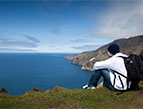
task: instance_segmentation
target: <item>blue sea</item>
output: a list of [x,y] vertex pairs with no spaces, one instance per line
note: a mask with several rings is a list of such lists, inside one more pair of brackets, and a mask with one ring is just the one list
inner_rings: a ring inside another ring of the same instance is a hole
[[13,95],[21,95],[33,89],[33,88],[37,88],[42,90],[44,91],[53,89],[56,86],[58,86],[71,89],[81,89],[83,85],[85,85],[89,79],[92,73],[93,72],[87,71],[83,71],[80,66],[71,64],[71,61],[68,60],[64,58],[64,56],[68,56],[72,54],[66,54],[46,53],[0,53],[0,88],[4,88],[8,90],[8,94]]

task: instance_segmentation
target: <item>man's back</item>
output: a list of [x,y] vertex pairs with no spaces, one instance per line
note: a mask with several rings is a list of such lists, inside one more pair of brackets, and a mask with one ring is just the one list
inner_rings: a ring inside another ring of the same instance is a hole
[[127,76],[127,71],[125,67],[124,60],[120,57],[118,56],[122,56],[127,57],[127,55],[120,53],[118,53],[108,59],[103,61],[100,61],[95,63],[93,68],[94,70],[103,69],[107,69],[116,71],[124,75],[125,76]]
[[128,88],[127,79],[127,72],[123,58],[119,57],[122,56],[127,57],[127,55],[120,53],[118,53],[114,55],[108,59],[103,61],[100,61],[95,63],[93,68],[96,70],[103,69],[107,69],[111,72],[109,72],[111,84],[113,85],[115,89],[120,90],[126,90]]

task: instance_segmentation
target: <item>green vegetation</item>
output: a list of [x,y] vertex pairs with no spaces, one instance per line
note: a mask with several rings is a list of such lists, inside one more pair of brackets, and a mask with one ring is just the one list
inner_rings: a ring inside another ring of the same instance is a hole
[[136,90],[123,93],[124,94],[117,95],[117,92],[112,91],[106,88],[99,88],[92,90],[88,90],[76,89],[72,90],[59,87],[55,87],[53,90],[49,90],[45,92],[35,89],[20,96],[14,96],[6,95],[1,93],[0,96],[0,108],[18,108],[16,109],[23,108],[30,108],[34,109],[45,108],[74,108],[72,109],[79,108],[94,108],[101,109],[105,108],[114,109],[116,108],[121,109],[141,109],[143,106],[143,89]]

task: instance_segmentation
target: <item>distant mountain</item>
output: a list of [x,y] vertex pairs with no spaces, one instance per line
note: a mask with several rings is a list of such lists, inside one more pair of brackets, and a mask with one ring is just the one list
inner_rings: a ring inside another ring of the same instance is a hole
[[72,60],[72,64],[77,64],[83,67],[81,68],[84,70],[90,70],[92,71],[93,64],[97,61],[100,61],[108,58],[106,50],[109,45],[112,44],[118,44],[120,47],[121,52],[126,54],[128,55],[132,53],[136,54],[140,54],[141,50],[143,50],[143,35],[139,35],[141,36],[137,36],[128,38],[119,39],[112,42],[103,46],[98,49],[93,51],[83,52],[84,53],[75,54],[71,56],[67,56],[64,58],[71,60]]

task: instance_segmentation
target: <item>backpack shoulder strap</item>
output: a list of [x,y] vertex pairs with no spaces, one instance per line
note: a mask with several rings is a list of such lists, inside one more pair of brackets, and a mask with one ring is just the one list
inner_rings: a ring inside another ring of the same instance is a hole
[[129,57],[121,56],[117,56],[122,58],[124,59],[127,59]]
[[124,78],[128,78],[127,77],[120,73],[114,70],[110,70],[113,71],[115,73],[116,73],[124,77]]

